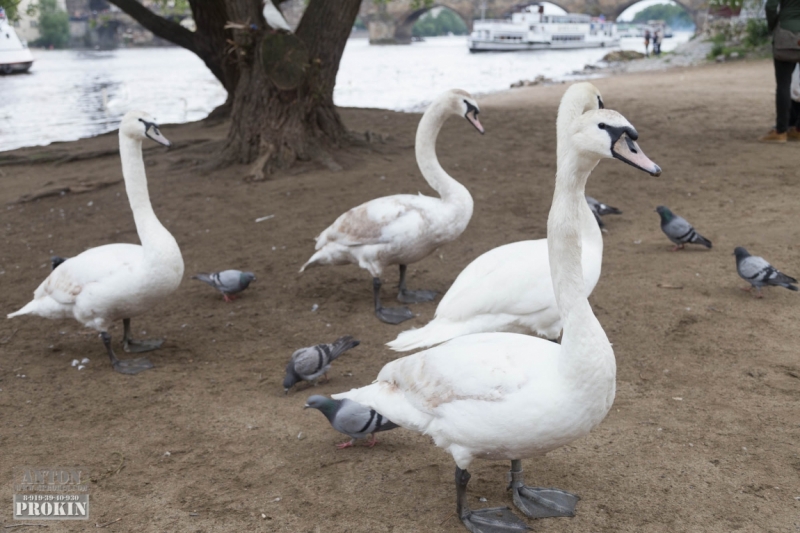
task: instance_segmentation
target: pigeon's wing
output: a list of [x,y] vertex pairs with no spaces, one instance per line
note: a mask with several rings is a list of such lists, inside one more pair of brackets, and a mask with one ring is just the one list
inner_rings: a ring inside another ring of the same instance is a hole
[[781,272],[774,267],[770,266],[765,273],[765,282],[771,285],[785,286],[797,282],[797,280]]
[[599,215],[603,216],[611,214],[622,214],[622,211],[615,207],[599,202],[597,208],[596,208]]
[[344,400],[336,414],[332,423],[333,427],[339,431],[354,438],[362,438],[371,433],[387,421],[386,419],[372,409],[351,400]]
[[737,271],[742,278],[752,283],[764,282],[768,270],[773,268],[766,260],[758,256],[749,256],[742,259],[737,265]]
[[241,272],[237,270],[226,270],[221,272],[216,275],[217,285],[220,290],[226,293],[233,293],[241,291]]
[[329,363],[329,359],[325,355],[325,351],[319,346],[314,346],[301,349],[295,352],[292,357],[295,372],[299,375],[305,377],[312,376],[318,373]]
[[690,242],[691,238],[695,232],[691,224],[683,218],[676,215],[669,222],[662,226],[662,230],[674,243],[678,244]]

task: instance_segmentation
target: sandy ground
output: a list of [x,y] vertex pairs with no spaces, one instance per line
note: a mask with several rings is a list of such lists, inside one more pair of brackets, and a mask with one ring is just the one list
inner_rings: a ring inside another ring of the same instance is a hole
[[[425,437],[401,429],[384,434],[376,448],[335,449],[345,437],[333,431],[320,413],[300,409],[310,393],[329,394],[369,383],[395,354],[383,346],[405,327],[421,326],[432,317],[436,303],[414,306],[420,316],[398,328],[378,322],[372,314],[370,276],[354,266],[296,271],[313,251],[312,238],[345,210],[373,197],[395,193],[430,192],[417,170],[412,146],[418,115],[347,109],[342,112],[351,129],[389,134],[388,141],[335,154],[345,170],[335,173],[308,165],[264,183],[245,183],[243,167],[205,174],[195,167],[217,148],[226,128],[193,124],[162,129],[177,145],[171,152],[153,145],[145,153],[155,211],[181,244],[188,276],[176,295],[133,323],[136,333],[167,337],[164,347],[150,356],[158,368],[134,377],[113,373],[97,335],[70,321],[50,322],[31,317],[0,322],[0,525],[11,525],[12,468],[25,465],[90,467],[92,514],[89,524],[51,523],[48,532],[81,531],[121,518],[106,531],[464,532],[454,514],[453,461]],[[590,302],[616,349],[619,391],[611,414],[592,434],[541,459],[525,461],[529,483],[574,491],[582,496],[576,518],[530,521],[540,532],[800,532],[799,294],[775,287],[760,301],[741,291],[731,251],[741,244],[791,275],[800,275],[800,228],[797,223],[800,145],[767,146],[754,142],[772,123],[774,81],[770,63],[761,61],[597,79],[607,106],[623,113],[639,130],[642,149],[665,170],[657,179],[615,161],[603,161],[591,177],[586,192],[625,211],[622,216],[608,217],[603,274]],[[468,187],[475,197],[475,217],[461,238],[410,268],[410,287],[446,291],[460,270],[481,253],[506,242],[544,237],[555,168],[555,113],[565,85],[522,89],[483,98],[481,118],[488,132],[482,137],[463,121],[450,119],[437,146],[443,166]],[[37,158],[42,164],[0,165],[0,291],[4,313],[21,307],[48,272],[50,254],[70,256],[97,244],[138,241],[121,180],[115,134],[1,155]],[[347,333],[363,342],[335,363],[329,384],[282,395],[284,365],[295,348],[332,340]],[[668,204],[714,243],[714,248],[671,253],[653,208]],[[253,269],[259,278],[241,299],[228,305],[206,285],[187,279],[194,272],[224,268]],[[508,464],[477,461],[469,493],[475,507],[511,504],[504,485]],[[66,188],[74,192],[13,204],[22,195]],[[69,365],[73,358],[92,359],[82,372]],[[83,160],[78,155],[105,150],[112,154]],[[388,299],[397,273],[392,272],[383,292]],[[121,326],[111,332],[119,343]]]

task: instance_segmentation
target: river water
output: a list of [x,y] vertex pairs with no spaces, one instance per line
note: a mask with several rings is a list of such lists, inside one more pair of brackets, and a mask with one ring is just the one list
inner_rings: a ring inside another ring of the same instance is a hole
[[[177,48],[122,49],[113,51],[56,51],[34,50],[35,63],[29,74],[0,76],[0,151],[89,137],[115,129],[125,111],[136,108],[148,111],[161,123],[182,123],[201,119],[225,100],[225,91],[199,59],[190,52]],[[406,111],[420,110],[441,91],[456,87],[478,94],[501,91],[520,79],[532,79],[540,74],[553,79],[564,79],[587,64],[597,63],[609,49],[469,54],[465,37],[438,37],[407,46],[370,46],[365,39],[352,39],[347,44],[341,64],[334,96],[336,105],[354,107],[375,107]],[[668,51],[689,38],[689,34],[676,34],[675,38],[665,40],[662,49]],[[644,51],[641,39],[623,39],[622,48]]]

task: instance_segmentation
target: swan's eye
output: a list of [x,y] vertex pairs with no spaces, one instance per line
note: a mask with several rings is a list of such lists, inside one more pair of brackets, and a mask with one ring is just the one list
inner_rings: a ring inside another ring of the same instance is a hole
[[606,124],[604,123],[599,123],[598,126],[601,129],[606,129]]

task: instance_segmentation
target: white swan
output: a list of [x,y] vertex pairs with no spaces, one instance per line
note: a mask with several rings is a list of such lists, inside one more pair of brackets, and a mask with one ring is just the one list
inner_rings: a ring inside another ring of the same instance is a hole
[[[581,258],[585,180],[601,158],[622,157],[657,176],[661,169],[643,155],[634,141],[639,136],[627,120],[612,110],[589,111],[573,122],[558,140],[558,166],[555,191],[548,221],[548,246],[556,295],[565,326],[561,345],[534,337],[510,333],[484,333],[460,337],[442,345],[385,364],[374,384],[333,396],[338,399],[347,398],[376,410],[398,425],[430,435],[438,446],[447,450],[456,462],[457,512],[472,533],[523,530],[527,527],[505,508],[471,511],[467,505],[466,486],[470,476],[466,470],[474,459],[512,460],[511,483],[514,503],[529,517],[572,516],[578,497],[560,490],[525,487],[520,459],[545,453],[583,436],[603,420],[614,401],[616,364],[613,350],[586,297]],[[559,130],[567,126],[559,119]]]
[[[552,340],[559,336],[562,326],[551,279],[546,238],[510,243],[491,250],[478,257],[460,273],[437,307],[434,319],[422,328],[405,331],[387,345],[395,351],[405,351],[432,346],[462,335],[484,332],[499,332],[534,333]],[[603,240],[600,228],[590,207],[586,204],[581,206],[579,216],[581,226],[583,251],[582,259],[586,296],[591,294],[600,277],[603,251]],[[591,83],[577,83],[565,94],[559,108],[557,135],[567,135],[566,127],[585,112],[603,107],[602,96]]]
[[342,215],[318,236],[316,242],[316,253],[301,267],[300,272],[311,266],[355,263],[372,274],[375,314],[384,322],[397,324],[414,316],[408,308],[386,308],[381,306],[379,295],[383,270],[390,265],[400,265],[400,278],[398,300],[407,304],[432,300],[436,294],[431,291],[408,291],[405,286],[406,266],[424,258],[440,246],[456,239],[466,228],[473,212],[473,200],[467,189],[446,173],[439,163],[435,151],[435,144],[440,129],[450,115],[464,116],[481,133],[485,132],[478,119],[479,109],[474,99],[465,91],[453,89],[440,95],[425,112],[418,126],[415,145],[416,157],[421,173],[431,187],[439,193],[441,198],[404,194],[374,199],[350,210]]
[[146,137],[166,146],[170,145],[150,116],[140,111],[130,111],[124,117],[119,128],[120,152],[125,185],[141,245],[127,244],[110,244],[90,249],[59,264],[35,291],[33,300],[17,312],[9,314],[8,318],[30,314],[52,319],[71,318],[99,331],[115,371],[132,375],[154,366],[146,358],[118,360],[111,347],[108,328],[113,321],[122,319],[124,323],[124,350],[130,352],[142,352],[158,348],[163,341],[133,341],[130,336],[130,318],[144,313],[177,289],[183,276],[184,265],[180,250],[174,238],[159,221],[151,207],[142,153],[142,142]]

